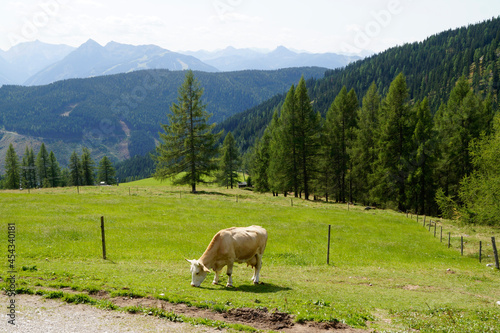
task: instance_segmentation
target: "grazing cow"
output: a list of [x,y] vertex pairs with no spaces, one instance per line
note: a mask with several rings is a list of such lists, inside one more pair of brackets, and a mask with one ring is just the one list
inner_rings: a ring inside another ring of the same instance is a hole
[[227,287],[232,287],[232,278],[231,276],[234,262],[241,263],[246,263],[255,269],[252,279],[254,284],[259,284],[259,275],[262,264],[262,258],[267,242],[267,231],[263,228],[259,226],[252,226],[248,227],[236,227],[220,230],[214,237],[200,259],[186,260],[191,263],[192,280],[191,285],[198,288],[204,280],[208,272],[213,269],[215,273],[213,284],[218,284],[220,274],[224,266],[227,266],[227,272],[228,278]]

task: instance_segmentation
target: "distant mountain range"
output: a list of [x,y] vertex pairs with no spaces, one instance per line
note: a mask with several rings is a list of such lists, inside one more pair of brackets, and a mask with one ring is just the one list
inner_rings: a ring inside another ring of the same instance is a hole
[[58,45],[48,44],[37,41],[31,42],[18,44],[7,51],[0,51],[0,84],[22,84],[31,77],[48,66],[60,61],[76,49],[66,45]]
[[48,84],[61,80],[76,78],[84,78],[129,72],[146,69],[155,69],[182,70],[189,69],[207,72],[254,70],[270,70],[295,67],[320,67],[332,69],[342,67],[361,58],[356,56],[349,56],[330,53],[319,54],[307,53],[298,53],[281,46],[271,52],[257,51],[249,49],[236,49],[231,47],[215,52],[202,51],[178,53],[167,50],[155,45],[147,45],[135,46],[111,42],[103,46],[91,39],[77,48],[65,45],[55,45],[43,43],[38,41],[19,44],[6,51],[0,50],[0,85],[9,84],[34,86]]
[[299,53],[290,50],[283,46],[280,46],[273,51],[269,52],[258,51],[251,49],[237,49],[230,47],[223,50],[211,52],[205,51],[189,52],[185,52],[222,71],[236,71],[245,69],[264,70],[270,70],[283,68],[300,67],[322,67],[332,69],[343,67],[353,61],[361,59],[359,56],[349,56],[332,53],[328,53],[316,54],[303,52]]

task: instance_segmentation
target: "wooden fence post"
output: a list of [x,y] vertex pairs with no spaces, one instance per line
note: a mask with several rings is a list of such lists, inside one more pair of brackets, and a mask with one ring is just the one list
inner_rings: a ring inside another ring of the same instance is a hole
[[432,220],[430,220],[429,226],[428,229],[429,233],[432,225]]
[[443,228],[441,225],[440,230],[440,242],[442,242],[443,236]]
[[448,248],[452,247],[451,246],[451,232],[449,232],[448,243]]
[[480,241],[479,244],[479,261],[481,264],[482,258],[482,241]]
[[423,222],[423,227],[425,227],[426,217],[426,215],[424,215]]
[[101,228],[102,244],[103,258],[105,261],[106,257],[106,253],[105,238],[104,218],[104,216],[101,216]]
[[461,254],[463,257],[463,236],[461,236]]
[[496,245],[495,241],[495,237],[491,237],[493,250],[494,251],[495,265],[496,269],[500,269],[498,254]]
[[436,237],[436,232],[437,224],[435,221],[434,226],[434,237]]
[[330,247],[330,239],[331,229],[331,225],[329,225],[328,228],[328,238],[327,255],[327,265],[329,265],[329,261]]

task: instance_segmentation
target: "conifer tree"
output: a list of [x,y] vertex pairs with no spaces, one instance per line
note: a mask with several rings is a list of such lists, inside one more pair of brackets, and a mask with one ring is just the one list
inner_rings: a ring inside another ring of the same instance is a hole
[[[299,194],[299,187],[300,177],[299,172],[298,139],[298,129],[299,125],[298,112],[295,89],[293,84],[287,94],[284,102],[279,113],[280,115],[279,120],[275,119],[273,124],[271,148],[272,153],[271,172],[273,180],[273,191],[285,193],[292,190],[297,198]],[[279,114],[275,109],[275,118]]]
[[49,154],[46,148],[44,143],[42,143],[41,147],[36,159],[36,164],[38,173],[38,177],[39,183],[41,187],[49,187],[50,185],[50,181],[48,178],[49,158]]
[[70,179],[71,177],[69,168],[63,168],[61,171],[59,181],[59,186],[64,187],[70,186]]
[[90,154],[90,150],[89,149],[84,147],[82,150],[81,160],[82,176],[82,185],[94,185],[95,179],[95,163]]
[[290,156],[289,150],[290,146],[283,138],[285,137],[282,134],[283,130],[281,123],[280,108],[275,108],[270,125],[265,129],[269,136],[269,155],[268,184],[274,196],[281,192],[286,196],[288,191],[293,191],[293,182],[289,180],[291,179],[289,169],[290,163],[288,163]]
[[21,174],[22,184],[23,188],[36,188],[37,182],[35,160],[33,149],[26,146],[24,155],[23,155],[21,167]]
[[321,116],[313,111],[304,78],[302,76],[297,87],[292,86],[288,92],[282,107],[279,119],[276,110],[273,119],[273,129],[271,135],[270,174],[270,184],[273,192],[283,191],[286,195],[287,191],[293,191],[297,198],[302,191],[308,201],[310,192],[315,182],[315,174],[318,170],[317,164],[320,146],[321,124]]
[[50,151],[49,156],[48,176],[49,184],[50,182],[50,187],[56,187],[60,185],[60,180],[61,170],[58,162],[53,151]]
[[415,106],[416,112],[416,123],[412,138],[412,148],[414,152],[410,155],[412,157],[408,180],[408,192],[407,196],[408,202],[407,206],[412,208],[418,214],[424,214],[429,215],[434,204],[434,192],[435,194],[433,173],[435,160],[434,157],[435,154],[433,124],[428,99],[424,98],[423,102],[417,102]]
[[[331,172],[336,182],[338,191],[336,196],[338,201],[345,202],[348,192],[350,193],[346,179],[348,176],[348,170],[352,170],[350,157],[350,153],[354,140],[354,130],[356,126],[356,121],[358,102],[355,92],[352,90],[348,93],[345,85],[341,90],[328,110],[325,124],[326,128],[327,144],[331,150],[330,154],[333,163]],[[349,200],[353,199],[349,196]]]
[[82,171],[81,162],[79,157],[76,152],[77,151],[73,151],[72,155],[70,156],[69,171],[70,176],[69,183],[73,186],[81,186],[83,183]]
[[270,130],[269,125],[264,132],[263,136],[256,142],[251,167],[252,177],[256,192],[266,192],[270,191],[270,188],[268,175],[270,167],[269,165],[270,161],[270,143],[271,137]]
[[6,154],[5,161],[5,167],[6,173],[4,183],[4,187],[7,189],[19,189],[20,185],[20,174],[18,157],[13,147],[12,143],[10,143],[9,147]]
[[377,86],[373,82],[363,99],[362,106],[358,114],[357,126],[355,138],[353,145],[352,155],[353,167],[353,178],[355,181],[355,186],[357,200],[367,205],[372,203],[369,192],[373,184],[373,180],[374,166],[377,159],[378,152],[377,148],[378,140],[379,117],[381,100],[380,96],[377,91]]
[[406,210],[406,183],[408,176],[409,146],[413,132],[411,125],[411,110],[408,104],[408,92],[404,75],[401,72],[393,81],[390,86],[389,91],[382,103],[382,115],[380,124],[379,151],[376,166],[376,171],[375,175],[377,183],[372,192],[377,201],[387,203],[402,211]]
[[224,140],[221,153],[220,166],[219,183],[233,189],[233,187],[238,181],[238,175],[237,171],[241,163],[241,161],[234,137],[229,131]]
[[108,185],[116,184],[116,178],[115,180],[116,172],[111,162],[107,156],[105,156],[100,160],[98,168],[98,181],[100,182],[104,182]]
[[327,203],[330,198],[330,194],[335,193],[335,181],[333,173],[335,162],[331,145],[329,145],[328,136],[329,133],[325,124],[327,122],[322,119],[321,128],[320,143],[320,147],[317,161],[317,171],[316,176],[314,182],[314,189],[315,193],[319,196],[324,196]]
[[165,179],[181,175],[173,180],[175,184],[187,184],[191,186],[192,193],[196,193],[196,185],[204,180],[204,176],[208,176],[218,167],[215,159],[218,149],[216,143],[222,132],[215,134],[211,132],[216,124],[209,125],[208,121],[211,115],[206,111],[206,107],[201,100],[203,92],[192,71],[188,71],[184,82],[178,90],[178,102],[171,105],[171,112],[168,116],[169,124],[161,125],[165,133],[160,133],[161,144],[156,148],[156,171],[154,175],[155,179]]
[[311,105],[311,101],[308,94],[304,77],[301,78],[295,92],[297,107],[298,128],[296,134],[297,151],[299,171],[301,184],[301,188],[304,192],[304,198],[309,201],[310,191],[313,185],[317,170],[317,164],[320,145],[321,123],[321,117],[319,113],[314,112]]
[[439,109],[435,117],[436,126],[438,133],[438,139],[440,144],[439,179],[440,181],[439,186],[443,189],[445,196],[457,197],[458,193],[458,187],[461,180],[473,171],[469,147],[471,142],[475,139],[479,138],[480,134],[488,127],[488,117],[486,114],[486,109],[481,100],[472,90],[466,78],[462,76],[457,82],[450,94],[447,104]]

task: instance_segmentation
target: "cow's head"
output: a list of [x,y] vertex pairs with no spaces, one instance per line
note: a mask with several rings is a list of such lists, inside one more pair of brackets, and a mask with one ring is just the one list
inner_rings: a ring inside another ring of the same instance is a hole
[[186,259],[191,265],[190,271],[191,269],[192,279],[191,286],[198,287],[199,287],[206,277],[207,274],[210,270],[197,260],[196,259],[190,260]]

